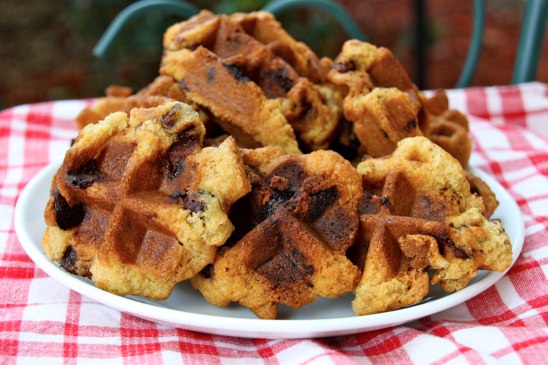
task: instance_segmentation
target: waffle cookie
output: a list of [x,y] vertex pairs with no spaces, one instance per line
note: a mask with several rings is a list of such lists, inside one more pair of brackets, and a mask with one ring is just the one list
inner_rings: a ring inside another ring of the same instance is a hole
[[[194,110],[200,112],[199,108],[188,100],[173,78],[166,76],[157,76],[151,83],[140,90],[135,95],[130,88],[113,85],[107,88],[105,97],[99,98],[93,105],[82,110],[77,117],[76,121],[79,129],[83,129],[86,125],[96,123],[102,120],[111,113],[121,111],[127,113],[134,108],[148,108],[155,107],[170,101],[179,101],[191,104]],[[199,118],[203,121],[208,120],[202,114]]]
[[338,297],[352,290],[358,281],[360,270],[347,259],[345,253],[353,242],[358,228],[357,208],[361,194],[360,178],[353,166],[337,154],[330,151],[319,151],[306,155],[281,155],[278,149],[264,148],[246,152],[245,158],[253,190],[233,206],[231,214],[236,229],[224,247],[220,250],[216,261],[192,279],[192,285],[200,291],[209,302],[218,306],[226,306],[233,301],[250,308],[259,318],[272,319],[277,317],[277,302],[296,309],[320,297]]
[[368,43],[351,40],[344,43],[341,53],[335,59],[328,74],[329,81],[344,89],[343,113],[346,119],[353,123],[355,134],[361,145],[362,153],[375,157],[383,156],[391,153],[395,148],[398,141],[406,137],[423,135],[418,127],[417,116],[421,106],[419,100],[418,91],[399,62],[389,50],[382,47],[378,48]]
[[318,58],[310,48],[292,38],[270,13],[260,12],[217,15],[206,11],[170,27],[164,35],[160,75],[138,92],[115,85],[106,90],[106,96],[84,110],[77,119],[81,132],[54,177],[45,213],[47,228],[42,241],[45,253],[67,271],[94,280],[98,287],[120,295],[140,295],[160,300],[167,298],[176,284],[187,279],[207,300],[218,307],[236,303],[249,308],[260,318],[276,319],[279,304],[298,309],[320,297],[335,298],[354,291],[352,307],[357,315],[384,312],[420,302],[436,283],[449,293],[464,288],[480,269],[503,271],[512,263],[511,246],[500,222],[487,220],[498,205],[495,195],[481,179],[465,172],[471,149],[466,116],[449,108],[446,94],[438,91],[428,98],[418,90],[391,51],[355,40],[347,41],[336,59]]
[[449,101],[444,91],[437,91],[431,98],[427,98],[424,94],[420,93],[420,99],[423,106],[419,115],[419,124],[421,129],[426,137],[443,148],[459,161],[463,167],[467,167],[470,156],[472,147],[470,138],[468,136],[468,121],[465,115],[456,110],[449,109]]
[[194,51],[184,49],[175,54],[171,54],[164,58],[165,63],[164,72],[169,68],[176,78],[183,81],[184,87],[189,98],[206,110],[217,119],[222,128],[235,138],[240,146],[253,148],[268,145],[274,145],[278,146],[288,153],[300,153],[293,130],[281,112],[281,105],[279,100],[265,98],[259,87],[252,83],[235,71],[224,66],[222,61],[206,48],[200,47]]
[[466,173],[467,177],[472,193],[480,196],[483,201],[485,208],[485,215],[488,219],[494,212],[499,204],[495,194],[490,188],[482,179],[475,175],[467,171]]
[[346,119],[353,123],[353,131],[360,143],[362,153],[374,157],[381,157],[393,152],[398,142],[404,138],[424,135],[453,155],[466,168],[471,150],[471,142],[468,136],[468,122],[465,116],[457,111],[448,109],[448,101],[445,93],[440,92],[430,99],[420,93],[396,58],[388,49],[351,39],[344,44],[341,52],[334,61],[328,74],[328,81],[344,89],[343,112]]
[[114,112],[123,111],[126,99],[132,94],[132,88],[124,87],[117,85],[111,85],[106,90],[106,96],[98,99],[92,106],[83,109],[76,118],[76,122],[79,130],[85,127],[86,125],[96,123],[103,119],[108,115]]
[[356,167],[362,177],[364,193],[360,208],[360,229],[356,243],[351,252],[352,259],[363,269],[363,275],[355,291],[355,298],[352,304],[355,314],[362,315],[386,311],[417,303],[425,297],[429,289],[428,269],[433,272],[431,283],[440,283],[445,291],[450,292],[462,289],[476,274],[478,269],[503,271],[510,266],[512,259],[512,248],[500,222],[486,220],[483,199],[471,193],[467,177],[459,162],[442,149],[424,137],[403,139],[389,158],[369,159],[362,162]]
[[299,75],[308,79],[314,83],[321,83],[325,78],[326,69],[315,54],[306,44],[297,41],[287,33],[273,15],[267,12],[261,11],[247,13],[235,13],[230,16],[230,20],[241,26],[244,31],[269,49],[278,57],[288,62],[291,66]]
[[351,102],[346,104],[347,108],[345,115],[349,120],[354,121],[354,132],[361,143],[362,153],[375,157],[385,156],[393,152],[398,142],[406,137],[423,135],[417,124],[417,110],[411,101],[409,94],[401,91],[396,88],[374,88],[371,92],[357,96]]
[[341,52],[334,60],[330,68],[328,75],[328,79],[335,84],[347,88],[347,95],[352,97],[377,87],[382,88],[394,87],[401,91],[409,93],[414,104],[419,107],[418,92],[416,87],[412,82],[405,70],[391,51],[383,47],[377,47],[368,43],[355,40],[349,40],[344,43]]
[[112,114],[99,123],[89,125],[80,132],[73,146],[68,150],[63,163],[53,179],[50,198],[45,209],[46,230],[42,242],[45,253],[69,272],[91,278],[99,287],[120,295],[135,294],[157,299],[166,299],[176,283],[193,276],[213,261],[218,247],[228,239],[234,228],[228,217],[228,212],[231,205],[250,190],[240,153],[232,138],[228,138],[218,147],[201,148],[205,129],[196,112],[184,103],[170,102],[151,109],[132,109],[130,116],[121,112]]
[[298,153],[302,147],[305,151],[327,148],[334,135],[341,115],[340,97],[336,88],[324,82],[326,69],[313,52],[302,43],[296,41],[285,32],[271,14],[260,12],[227,16],[216,16],[203,10],[199,15],[171,27],[164,36],[164,54],[160,71],[164,75],[169,75],[178,80],[190,99],[209,112],[225,131],[234,136],[240,146],[252,148],[273,145],[280,147],[287,153]]

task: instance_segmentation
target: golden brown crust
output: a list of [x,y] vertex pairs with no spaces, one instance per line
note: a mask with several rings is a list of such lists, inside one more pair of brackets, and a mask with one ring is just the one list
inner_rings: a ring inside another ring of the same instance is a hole
[[[183,50],[170,53],[164,56],[161,72],[170,75],[183,82],[186,93],[190,100],[207,109],[215,116],[224,129],[232,135],[242,147],[257,147],[267,145],[274,145],[279,146],[287,153],[298,153],[299,151],[293,130],[281,112],[279,100],[265,98],[260,88],[246,78],[240,78],[215,55],[203,47],[198,47],[195,51]],[[227,90],[234,90],[230,98],[227,98]]]
[[[478,269],[505,270],[511,262],[511,247],[500,223],[486,220],[498,203],[486,183],[464,172],[471,150],[467,117],[449,108],[447,95],[441,91],[428,98],[420,93],[390,50],[354,40],[346,42],[336,59],[320,59],[305,45],[293,39],[269,13],[215,15],[205,10],[196,16],[170,27],[165,34],[160,76],[133,95],[131,89],[114,85],[106,90],[106,95],[81,113],[77,121],[82,130],[53,181],[45,216],[48,227],[42,240],[46,254],[70,272],[94,279],[99,287],[120,294],[136,294],[158,299],[166,298],[176,283],[189,278],[209,302],[223,307],[234,301],[251,309],[259,318],[276,318],[278,302],[297,309],[321,296],[334,298],[355,290],[354,311],[359,315],[395,309],[419,302],[428,292],[430,283],[440,283],[447,292],[461,289],[475,276]],[[459,163],[422,135],[452,154]],[[358,171],[348,161],[359,162]],[[344,158],[326,148],[342,152]]]
[[351,39],[344,44],[341,52],[334,61],[328,76],[329,80],[343,89],[343,112],[346,119],[353,123],[355,134],[361,145],[361,152],[370,156],[377,157],[384,156],[391,153],[395,149],[397,142],[406,137],[422,135],[417,120],[420,105],[416,88],[401,65],[390,51],[382,47],[378,48],[370,44]]
[[355,40],[345,42],[341,52],[334,61],[328,74],[329,81],[341,88],[344,96],[343,107],[344,116],[354,124],[354,132],[361,145],[362,152],[373,157],[385,156],[394,150],[398,141],[407,137],[424,135],[454,156],[466,168],[471,150],[471,142],[468,136],[468,122],[465,116],[454,110],[448,110],[448,102],[444,93],[439,93],[430,99],[420,93],[394,55],[387,49]]
[[471,193],[467,177],[459,162],[442,149],[424,137],[415,137],[402,140],[393,154],[387,158],[367,159],[360,163],[357,168],[363,179],[364,195],[360,208],[360,233],[352,252],[353,259],[363,268],[363,276],[355,291],[356,296],[353,302],[353,310],[360,315],[395,309],[419,302],[429,291],[427,269],[433,270],[432,284],[439,283],[448,292],[462,289],[475,276],[478,269],[503,271],[510,265],[512,258],[511,246],[507,236],[499,222],[486,220],[483,202],[477,195]]
[[192,48],[197,45],[205,43],[208,43],[208,38],[211,42],[216,33],[220,19],[210,12],[211,11],[203,10],[197,15],[192,17],[186,21],[174,24],[167,29],[163,38],[163,46],[165,50],[173,51],[182,49],[183,48]]
[[212,266],[192,279],[192,285],[199,290],[209,302],[223,307],[235,301],[251,309],[260,318],[276,318],[276,302],[297,308],[315,300],[318,296],[337,297],[349,292],[357,282],[359,271],[346,257],[345,252],[353,242],[357,229],[357,206],[361,193],[359,177],[353,167],[338,155],[329,151],[319,151],[303,156],[280,155],[276,149],[266,148],[245,152],[253,191],[233,206],[231,213],[237,228]]
[[239,145],[246,147],[273,145],[281,146],[287,153],[298,153],[295,136],[299,139],[300,146],[307,151],[326,148],[333,138],[341,116],[339,90],[325,83],[326,68],[309,48],[288,35],[270,13],[257,12],[248,14],[234,14],[230,16],[217,16],[215,21],[204,14],[197,16],[206,20],[191,19],[185,24],[173,26],[166,35],[165,42],[168,46],[162,61],[161,73],[175,77],[190,91],[189,97],[209,111],[227,132],[235,137]]
[[355,97],[352,101],[346,104],[345,116],[354,123],[354,131],[361,144],[363,153],[373,157],[385,156],[393,152],[398,142],[404,138],[414,136],[419,136],[423,135],[418,127],[417,118],[417,111],[408,94],[395,88],[375,88],[369,93]]
[[130,117],[121,112],[112,114],[103,121],[85,127],[67,153],[64,161],[53,181],[51,197],[46,208],[45,216],[48,227],[42,241],[46,254],[70,272],[89,277],[101,288],[122,295],[130,294],[147,296],[156,299],[165,299],[176,283],[191,277],[213,261],[217,247],[223,244],[232,232],[233,226],[228,217],[229,207],[250,189],[240,152],[231,137],[217,147],[200,148],[205,131],[197,113],[189,106],[175,101],[150,109],[132,109]]

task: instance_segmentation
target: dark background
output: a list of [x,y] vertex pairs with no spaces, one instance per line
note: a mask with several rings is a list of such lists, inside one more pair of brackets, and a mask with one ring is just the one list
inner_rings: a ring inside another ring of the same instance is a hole
[[[136,90],[150,82],[158,73],[162,35],[167,26],[182,19],[164,14],[152,13],[129,24],[105,59],[95,59],[90,51],[116,14],[133,1],[111,0],[66,0],[36,1],[2,0],[0,4],[0,104],[5,107],[44,100],[94,97],[103,95],[105,87],[113,83],[131,86]],[[472,18],[472,0],[425,0],[427,25],[425,37],[427,48],[423,88],[428,89],[455,87],[470,41]],[[341,0],[341,4],[349,11],[372,43],[392,49],[414,80],[417,81],[416,65],[414,0],[365,0],[361,1]],[[497,85],[510,84],[519,35],[525,0],[487,0],[486,26],[481,57],[471,85]],[[283,15],[280,19],[288,31],[296,38],[307,43],[321,56],[335,57],[347,36],[328,14],[317,11],[297,10]],[[248,11],[261,8],[265,4],[265,0],[197,1],[190,1],[199,7],[219,12]],[[537,79],[548,83],[548,50],[546,36]]]

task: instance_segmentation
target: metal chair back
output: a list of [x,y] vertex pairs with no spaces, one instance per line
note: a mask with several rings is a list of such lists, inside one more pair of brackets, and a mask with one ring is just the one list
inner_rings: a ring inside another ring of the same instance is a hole
[[[548,0],[528,0],[525,7],[519,44],[512,77],[512,83],[519,83],[531,81],[535,79],[542,48],[548,9]],[[188,18],[198,13],[199,9],[193,5],[183,0],[142,0],[127,7],[116,17],[99,41],[93,51],[94,56],[101,57],[107,52],[113,40],[129,20],[143,15],[150,10],[157,10],[180,15],[184,18]],[[363,32],[344,8],[336,2],[331,0],[272,0],[262,9],[278,15],[292,8],[307,7],[326,11],[335,18],[351,38],[363,40],[367,39]],[[469,85],[473,77],[482,48],[485,23],[485,0],[473,0],[473,18],[472,33],[468,53],[461,71],[456,87],[465,87]]]

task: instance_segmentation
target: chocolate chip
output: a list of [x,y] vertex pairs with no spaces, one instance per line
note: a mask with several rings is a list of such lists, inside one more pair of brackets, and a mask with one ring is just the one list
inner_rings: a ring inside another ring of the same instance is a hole
[[178,119],[178,111],[182,110],[182,105],[177,103],[178,104],[173,105],[173,106],[167,114],[162,117],[162,126],[167,129],[169,129],[173,127],[176,123]]
[[337,62],[333,64],[333,68],[342,73],[345,73],[356,70],[356,65],[354,61],[350,60],[348,61],[343,63],[339,63]]
[[184,160],[177,160],[172,164],[170,169],[168,170],[170,171],[169,175],[169,179],[173,179],[179,176],[184,171],[185,163],[184,165]]
[[293,81],[288,77],[286,69],[282,68],[272,69],[268,70],[265,74],[265,78],[267,78],[272,84],[276,85],[281,88],[284,92],[288,92],[293,86]]
[[216,77],[217,71],[214,67],[210,67],[208,70],[207,74],[207,78],[206,80],[207,84],[209,84],[214,81]]
[[303,181],[306,179],[307,175],[306,171],[298,164],[294,162],[288,162],[278,166],[271,174],[271,176],[278,176],[285,177],[289,184],[289,190],[295,192],[299,190]]
[[303,119],[310,119],[314,118],[316,114],[316,110],[312,104],[306,99],[303,99],[301,103],[301,112],[300,110],[299,116]]
[[409,132],[417,127],[417,120],[415,119],[411,119],[413,120],[408,121],[405,127],[405,129],[408,133]]
[[95,181],[99,180],[100,176],[98,171],[97,162],[94,160],[90,160],[83,165],[75,171],[69,171],[67,175],[67,182],[72,185],[81,189],[85,189],[92,185]]
[[203,200],[203,194],[196,192],[177,192],[172,194],[172,198],[182,203],[184,208],[193,212],[202,212],[206,210],[206,204]]
[[223,63],[222,65],[232,74],[237,81],[243,82],[247,82],[251,81],[243,72],[240,68],[234,65]]
[[178,86],[181,91],[188,92],[190,89],[184,80],[179,80],[178,82]]
[[193,153],[199,148],[199,137],[194,127],[190,127],[179,134],[177,141],[171,145],[167,153],[168,154],[167,161],[164,166],[164,173],[169,179],[173,179],[180,175],[184,169],[185,165],[185,159]]
[[332,187],[314,192],[310,196],[310,206],[307,215],[306,219],[309,221],[314,221],[321,217],[327,208],[335,202],[339,196],[339,192],[336,186],[332,186]]
[[77,258],[77,253],[73,246],[68,246],[65,251],[60,263],[61,267],[62,267],[68,272],[75,274],[77,274],[76,266]]
[[[266,185],[274,190],[269,190],[265,187],[269,192],[269,196],[268,201],[264,202],[259,213],[260,220],[264,220],[275,212],[276,208],[279,204],[284,204],[289,209],[293,209],[286,203],[295,196],[301,187],[302,182],[307,176],[305,171],[299,164],[292,162],[288,162],[278,166],[271,174],[269,179],[265,179],[270,182]],[[275,189],[276,185],[281,188],[283,184],[283,189]],[[273,187],[269,186],[274,183]],[[281,184],[276,183],[277,180]]]
[[456,257],[462,259],[467,259],[469,258],[465,251],[460,248],[458,248],[452,240],[448,239],[445,241],[445,245],[450,248],[455,256]]
[[59,228],[66,230],[77,226],[81,223],[83,219],[85,214],[84,207],[80,204],[72,206],[69,205],[64,197],[60,194],[57,189],[53,191],[54,205],[54,209],[56,213],[56,222]]
[[384,197],[383,196],[380,200],[381,205],[387,208],[390,208],[391,204],[390,205],[390,200],[388,198]]
[[204,202],[200,201],[195,197],[191,195],[186,195],[183,199],[183,204],[185,208],[193,212],[201,212],[205,211],[206,207],[206,205]]

